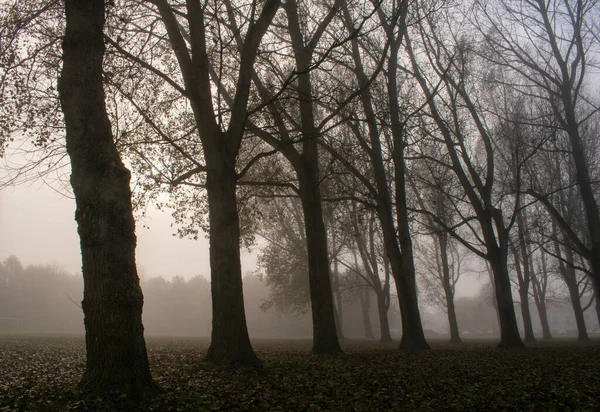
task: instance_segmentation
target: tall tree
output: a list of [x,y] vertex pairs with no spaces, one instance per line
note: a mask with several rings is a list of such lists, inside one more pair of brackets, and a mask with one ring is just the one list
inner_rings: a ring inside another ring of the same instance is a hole
[[[376,223],[376,214],[371,211],[360,211],[354,203],[352,208],[348,208],[348,215],[351,223],[350,227],[354,232],[354,246],[351,253],[354,257],[354,265],[343,264],[354,274],[375,293],[377,300],[377,306],[380,325],[380,342],[392,342],[388,314],[391,301],[390,296],[390,276],[389,261],[381,240],[381,230]],[[362,268],[358,265],[357,251],[361,258]],[[383,270],[383,281],[380,277]]]
[[[253,363],[256,358],[249,339],[245,317],[240,256],[240,228],[236,192],[238,178],[236,164],[245,128],[253,67],[261,41],[280,5],[280,0],[267,0],[259,12],[257,1],[246,6],[246,10],[250,15],[244,38],[239,50],[239,64],[234,82],[234,96],[230,103],[229,121],[227,125],[222,124],[223,114],[215,114],[213,97],[214,91],[211,82],[212,67],[208,52],[210,48],[207,26],[211,13],[222,13],[234,19],[230,2],[224,2],[225,11],[211,9],[197,0],[186,0],[185,15],[180,14],[172,4],[165,0],[153,0],[166,31],[170,45],[179,65],[185,87],[175,86],[189,101],[202,148],[205,164],[198,165],[181,176],[182,180],[202,172],[206,173],[205,187],[208,198],[208,206],[213,325],[207,359],[216,362]],[[180,22],[183,18],[185,26]]]
[[135,263],[135,225],[132,213],[129,170],[123,165],[115,145],[105,106],[105,96],[102,81],[102,65],[104,49],[105,0],[65,0],[66,27],[63,42],[63,67],[58,86],[66,128],[66,144],[72,167],[71,181],[77,205],[76,218],[80,238],[84,284],[83,310],[86,334],[86,368],[80,384],[83,389],[95,392],[124,393],[136,396],[152,393],[158,389],[151,377],[143,334],[142,315],[143,298]]
[[517,229],[518,239],[510,244],[515,264],[515,268],[517,275],[517,279],[521,310],[525,335],[524,340],[529,343],[535,342],[530,309],[529,304],[529,291],[532,277],[531,270],[530,255],[527,250],[526,241],[526,231],[528,230],[526,226],[526,210],[524,209],[517,214]]
[[[508,197],[501,195],[497,197],[496,167],[503,159],[494,143],[494,134],[475,91],[479,87],[472,75],[475,67],[470,46],[460,27],[447,27],[442,24],[453,20],[451,11],[441,18],[428,10],[419,10],[420,23],[414,35],[418,42],[413,38],[413,34],[405,36],[406,51],[410,60],[410,71],[422,90],[426,107],[437,128],[450,160],[448,166],[455,174],[475,216],[464,221],[484,250],[480,250],[462,238],[461,242],[470,250],[488,261],[492,272],[501,329],[501,347],[519,347],[523,345],[518,331],[507,265],[510,229],[514,223],[514,212],[517,208],[518,198],[514,199],[511,213],[507,218],[505,211],[510,204],[502,205]],[[513,172],[514,180],[518,183],[521,164]],[[476,231],[469,223],[474,218],[479,223]],[[476,135],[478,147],[471,146]],[[442,32],[449,37],[442,40]],[[436,163],[440,160],[430,159]]]
[[[348,132],[335,134],[326,142],[321,142],[328,152],[340,162],[367,191],[374,202],[379,220],[386,252],[393,274],[401,308],[402,334],[400,348],[407,350],[429,349],[424,334],[418,304],[415,270],[406,199],[405,177],[406,167],[404,156],[407,140],[404,130],[403,112],[398,101],[397,65],[398,53],[405,30],[405,19],[408,7],[407,1],[392,4],[383,5],[375,3],[373,12],[378,14],[380,30],[375,30],[367,43],[351,37],[347,52],[351,65],[348,71],[354,78],[353,83],[344,87],[357,85],[357,104],[342,111],[341,115]],[[345,28],[350,32],[360,25],[362,13],[353,13],[350,3],[344,3],[343,14]],[[381,84],[384,98],[376,98],[373,85],[385,66],[387,70]],[[361,154],[347,156],[348,146],[360,148]],[[351,136],[354,141],[349,144],[345,134]],[[391,165],[389,160],[391,151]]]
[[[428,167],[429,179],[425,178],[423,187],[417,188],[418,168],[414,166],[412,171],[413,175],[408,179],[420,210],[424,212],[424,226],[433,241],[433,251],[425,246],[420,248],[421,254],[420,258],[424,267],[424,271],[421,275],[427,286],[425,293],[447,313],[450,333],[450,341],[454,343],[461,343],[454,301],[456,286],[461,273],[461,255],[447,228],[454,226],[457,214],[451,201],[452,197],[453,175],[449,169],[430,163],[422,162],[422,166]],[[432,216],[435,216],[443,225],[438,224]],[[439,291],[441,285],[442,292],[441,297]]]
[[585,87],[594,57],[600,50],[598,41],[600,33],[597,24],[599,5],[598,0],[563,0],[551,2],[540,0],[522,2],[510,0],[496,2],[478,1],[478,22],[491,51],[486,56],[489,61],[518,73],[521,79],[517,84],[531,96],[549,105],[559,128],[566,134],[570,147],[570,153],[576,172],[576,180],[583,206],[590,245],[582,249],[590,263],[596,291],[600,288],[600,216],[594,188],[593,169],[594,161],[589,158],[590,145],[586,141],[584,130],[589,122],[595,119],[598,108],[589,97]]

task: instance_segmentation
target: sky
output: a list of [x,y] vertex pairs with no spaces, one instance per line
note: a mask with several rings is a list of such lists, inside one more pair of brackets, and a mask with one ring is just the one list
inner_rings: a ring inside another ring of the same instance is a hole
[[[43,183],[32,184],[0,189],[0,261],[13,254],[19,258],[23,265],[38,264],[56,264],[70,273],[81,273],[81,263],[79,241],[74,217],[75,205],[74,200],[58,193]],[[145,278],[161,276],[168,279],[178,275],[188,278],[198,275],[210,278],[208,240],[203,237],[196,241],[173,236],[174,230],[171,226],[172,220],[170,214],[151,208],[143,222],[149,229],[144,228],[140,221],[137,225],[137,261],[140,277]],[[242,249],[242,268],[244,273],[255,269],[256,256]]]
[[[0,262],[14,253],[24,265],[41,264],[55,264],[70,273],[81,273],[81,262],[79,242],[74,219],[75,204],[73,199],[64,196],[41,182],[0,189]],[[208,240],[202,236],[199,240],[181,239],[173,234],[172,219],[169,213],[150,208],[144,221],[136,223],[138,240],[136,260],[140,277],[144,279],[161,276],[168,280],[177,275],[188,279],[198,274],[210,279],[209,252]],[[457,290],[457,297],[477,294],[482,283],[483,277],[465,274],[460,278]],[[252,253],[242,248],[242,273],[255,270],[257,254],[255,249]]]

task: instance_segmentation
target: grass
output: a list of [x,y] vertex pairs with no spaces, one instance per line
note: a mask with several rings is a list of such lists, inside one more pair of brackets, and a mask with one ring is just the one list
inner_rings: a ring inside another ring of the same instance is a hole
[[346,355],[333,357],[317,357],[310,354],[310,341],[258,340],[254,342],[255,351],[264,362],[263,369],[239,369],[216,367],[201,361],[209,342],[199,339],[149,338],[147,344],[154,377],[165,390],[165,394],[138,404],[119,396],[109,399],[92,398],[82,399],[74,389],[83,371],[85,350],[82,337],[47,337],[0,335],[0,411],[121,410],[191,411],[195,410],[318,411],[464,410],[593,411],[600,409],[600,341],[582,345],[565,339],[540,344],[521,350],[497,350],[492,341],[471,341],[461,345],[432,342],[433,351],[414,353],[403,353],[396,350],[396,344],[383,346],[375,342],[346,341],[343,345]]

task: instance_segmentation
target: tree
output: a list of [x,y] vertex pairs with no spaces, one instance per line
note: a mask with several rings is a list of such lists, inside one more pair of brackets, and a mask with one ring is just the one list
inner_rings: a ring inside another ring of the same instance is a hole
[[65,0],[66,27],[63,42],[63,67],[59,83],[59,94],[66,125],[66,144],[72,167],[71,182],[77,205],[76,216],[81,245],[84,297],[82,303],[85,319],[86,341],[86,368],[80,384],[83,390],[100,393],[123,393],[137,396],[155,393],[158,389],[151,377],[143,333],[142,316],[143,299],[135,264],[135,225],[132,213],[129,170],[123,165],[115,145],[105,107],[102,79],[102,63],[104,52],[103,30],[105,18],[105,0],[93,0],[87,1]]
[[[486,119],[475,90],[478,86],[472,75],[475,66],[469,43],[459,28],[447,29],[448,38],[442,39],[442,26],[427,9],[419,14],[420,21],[414,34],[421,41],[419,51],[412,34],[405,36],[406,51],[410,61],[410,72],[419,85],[423,93],[424,103],[439,132],[435,132],[433,139],[442,141],[450,160],[448,166],[455,174],[475,216],[463,221],[477,239],[483,250],[479,250],[464,239],[456,236],[469,250],[488,261],[492,270],[501,330],[501,347],[519,347],[523,345],[518,332],[507,265],[510,230],[514,222],[514,212],[519,201],[518,196],[513,200],[512,213],[507,219],[504,212],[506,206],[502,204],[509,198],[498,192],[494,183],[497,176],[495,168],[502,158],[494,144],[494,132]],[[522,166],[519,161],[519,167],[513,171],[516,183]],[[478,225],[478,231],[469,225],[474,218]],[[473,142],[474,138],[478,140],[477,148]],[[451,16],[446,16],[446,21],[452,21]],[[439,159],[428,159],[438,163]],[[423,52],[423,60],[418,52]]]
[[[369,288],[373,291],[377,299],[377,307],[380,326],[380,342],[392,342],[388,314],[391,302],[390,295],[391,284],[389,262],[381,240],[381,230],[377,224],[377,216],[373,211],[367,210],[362,211],[354,202],[352,207],[348,207],[346,216],[351,220],[348,229],[353,231],[355,244],[351,246],[351,253],[354,259],[353,265],[342,260],[341,262],[355,278],[359,283],[351,286],[359,288],[359,297],[366,307],[369,301]],[[362,267],[358,263],[357,251],[361,259]],[[383,271],[383,281],[381,278]]]
[[302,211],[298,199],[292,198],[272,199],[263,207],[264,221],[257,234],[266,240],[266,245],[262,247],[258,260],[258,264],[263,272],[262,276],[270,290],[269,297],[260,305],[264,311],[273,308],[282,313],[302,314],[306,312],[310,305],[310,294],[308,276],[308,267],[305,235]]
[[[418,167],[413,167],[412,171],[413,175],[408,179],[419,207],[425,220],[423,224],[433,243],[433,248],[421,244],[419,257],[424,267],[422,278],[426,285],[425,294],[447,313],[450,333],[450,341],[454,343],[461,343],[454,301],[455,289],[461,273],[461,262],[464,258],[459,251],[458,246],[446,228],[454,227],[457,213],[451,202],[452,197],[457,195],[452,190],[454,181],[452,172],[448,169],[434,164],[423,162],[422,166],[427,167],[429,176],[422,179],[422,187],[418,187],[415,181],[419,177]],[[442,224],[437,223],[428,210],[433,213]],[[439,292],[441,286],[442,293]]]
[[[230,103],[229,122],[225,127],[222,114],[215,114],[213,102],[213,89],[211,83],[212,67],[208,53],[210,49],[207,23],[214,13],[234,18],[231,2],[225,2],[214,10],[196,0],[186,0],[186,14],[182,15],[167,0],[156,0],[151,2],[157,9],[172,51],[176,58],[184,84],[183,88],[171,80],[171,86],[188,99],[201,145],[204,164],[193,158],[194,166],[177,178],[177,182],[182,182],[200,173],[206,173],[205,187],[208,199],[208,206],[213,326],[207,359],[214,362],[233,363],[253,363],[257,360],[249,340],[244,310],[240,253],[240,228],[236,194],[238,176],[236,164],[245,128],[253,67],[261,41],[280,5],[280,0],[267,0],[259,14],[257,2],[244,6],[249,14],[244,38],[236,57],[239,61],[234,82],[234,97]],[[156,73],[157,69],[142,62],[143,67]],[[128,57],[140,64],[138,59],[127,53]],[[174,147],[172,138],[162,135]],[[221,84],[221,79],[216,79],[218,91]],[[160,76],[164,81],[165,75]]]
[[[302,204],[307,245],[309,281],[313,322],[313,353],[330,354],[341,353],[335,326],[335,312],[327,243],[327,232],[324,222],[320,183],[323,178],[320,167],[319,140],[327,121],[319,123],[318,87],[315,79],[319,70],[329,68],[325,63],[327,56],[357,32],[346,34],[329,28],[343,5],[341,0],[336,0],[332,5],[308,3],[294,0],[285,3],[286,21],[282,24],[286,29],[286,36],[278,36],[279,41],[285,41],[291,52],[282,63],[265,63],[273,69],[262,77],[257,74],[254,79],[261,99],[268,103],[260,120],[272,122],[265,128],[257,120],[255,134],[281,153],[290,163],[295,172],[298,184],[297,192]],[[275,94],[272,84],[278,74],[281,90]],[[282,103],[284,97],[293,103]]]
[[[404,113],[398,101],[397,64],[398,52],[405,30],[405,19],[408,8],[408,2],[401,2],[383,10],[383,5],[375,4],[373,12],[379,15],[379,30],[373,30],[373,38],[363,42],[351,37],[347,50],[351,66],[346,70],[354,77],[356,85],[343,85],[349,97],[356,93],[357,103],[344,109],[339,115],[346,129],[337,133],[331,133],[331,138],[320,143],[333,157],[343,165],[360,186],[364,187],[375,206],[379,220],[386,252],[391,268],[399,298],[403,331],[400,349],[411,350],[421,350],[429,348],[424,336],[418,304],[414,263],[406,199],[405,177],[406,169],[404,154],[407,144],[403,119]],[[343,14],[346,30],[351,31],[360,24],[361,14],[352,14],[349,5],[344,5]],[[379,83],[377,78],[385,66],[387,71]],[[348,153],[360,148],[360,154]],[[380,95],[379,86],[384,90]]]
[[[600,289],[600,216],[594,188],[593,163],[588,154],[590,147],[586,143],[585,130],[588,123],[596,119],[598,108],[589,97],[585,87],[594,59],[599,52],[598,43],[599,36],[598,27],[594,22],[598,17],[598,0],[564,0],[553,2],[539,0],[523,2],[504,0],[491,3],[483,1],[477,2],[478,10],[476,18],[491,52],[485,55],[489,62],[508,69],[518,74],[521,80],[517,84],[526,93],[549,106],[559,129],[566,134],[570,147],[570,156],[576,172],[576,180],[583,206],[590,245],[584,248],[579,247],[589,260],[596,290]],[[545,193],[535,193],[539,200]],[[555,220],[561,221],[555,213],[551,212]]]

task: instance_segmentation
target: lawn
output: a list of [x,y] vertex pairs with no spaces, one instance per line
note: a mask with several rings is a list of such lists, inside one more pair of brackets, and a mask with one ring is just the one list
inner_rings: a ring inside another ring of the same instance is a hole
[[431,352],[403,353],[396,350],[396,345],[382,346],[375,342],[344,341],[343,345],[346,355],[333,357],[318,357],[310,355],[310,341],[254,340],[255,351],[264,362],[262,369],[240,369],[217,367],[201,362],[208,345],[207,340],[178,338],[148,338],[148,349],[154,377],[167,392],[142,404],[135,404],[127,398],[116,396],[107,399],[89,398],[82,401],[74,389],[83,369],[85,351],[82,337],[52,337],[0,335],[0,411],[25,410],[142,410],[175,411],[202,410],[309,411],[474,410],[526,410],[537,411],[600,410],[600,341],[582,345],[566,340],[549,342],[520,350],[496,349],[491,341],[471,341],[461,345],[433,342]]

